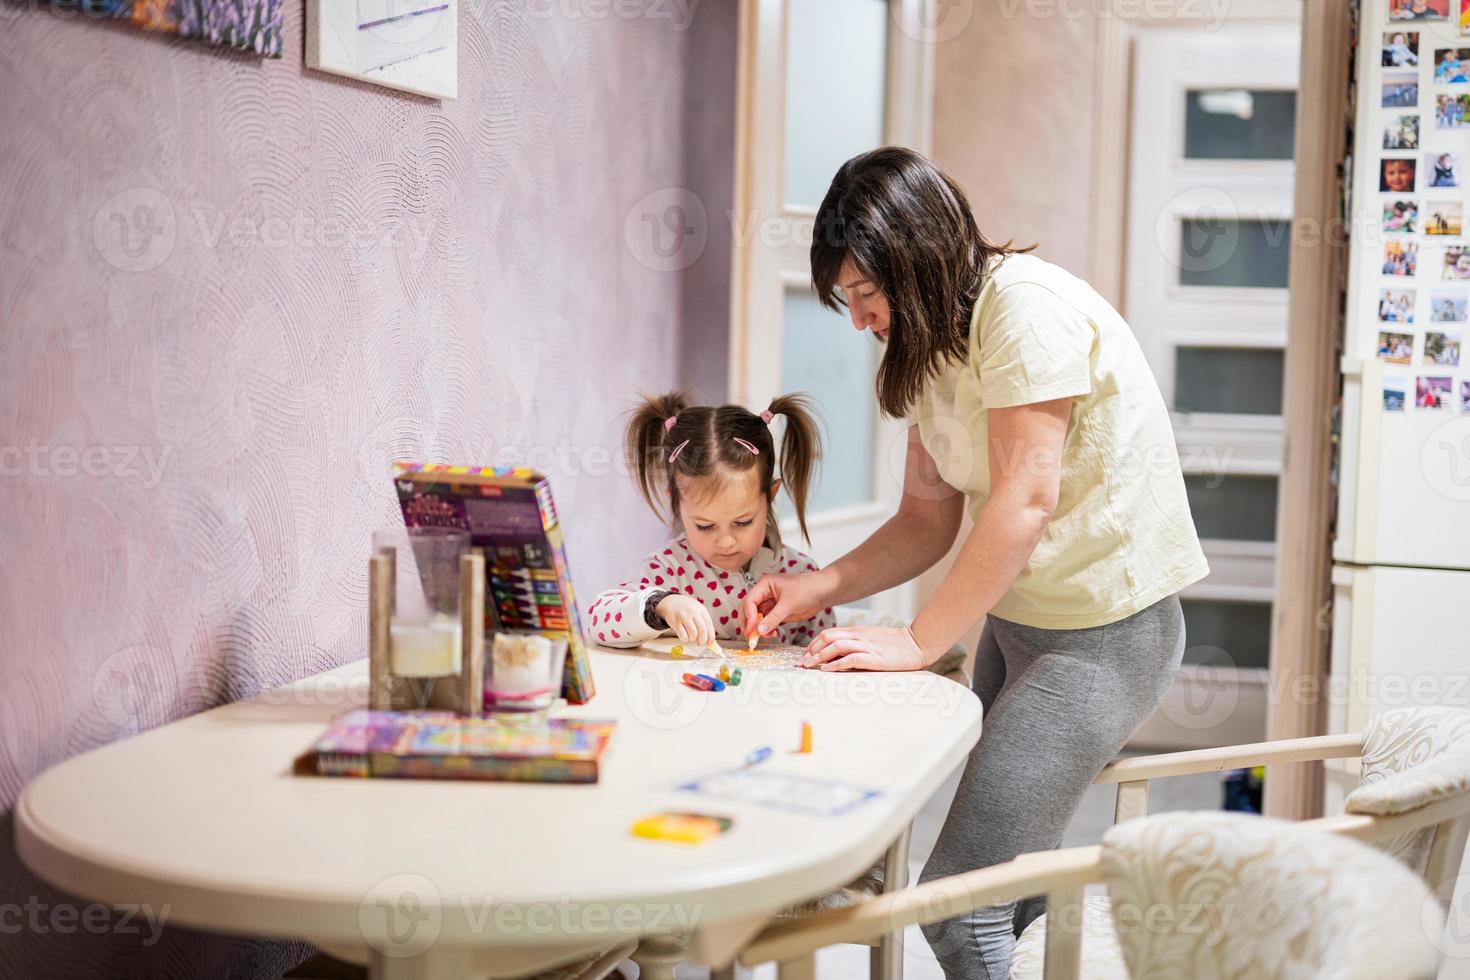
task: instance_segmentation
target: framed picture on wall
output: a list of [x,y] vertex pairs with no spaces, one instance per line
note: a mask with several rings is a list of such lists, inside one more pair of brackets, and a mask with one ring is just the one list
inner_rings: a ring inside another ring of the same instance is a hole
[[283,0],[53,0],[53,6],[61,9],[81,11],[87,18],[103,18],[121,21],[143,30],[193,39],[214,46],[230,48],[271,58],[282,57]]
[[458,0],[307,0],[306,66],[436,99],[454,99],[457,95]]

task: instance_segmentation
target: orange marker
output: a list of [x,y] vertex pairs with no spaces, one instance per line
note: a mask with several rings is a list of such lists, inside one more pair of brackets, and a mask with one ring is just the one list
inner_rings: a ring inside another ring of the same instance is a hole
[[808,754],[812,752],[812,724],[808,721],[801,722],[800,743],[798,752],[802,754]]

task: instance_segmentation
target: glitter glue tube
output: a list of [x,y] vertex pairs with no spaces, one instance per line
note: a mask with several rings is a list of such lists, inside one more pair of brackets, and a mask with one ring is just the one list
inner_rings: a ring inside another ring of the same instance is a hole
[[709,679],[702,676],[689,673],[684,673],[682,680],[685,685],[695,689],[706,691],[711,691],[714,689],[712,684]]
[[726,686],[725,682],[716,677],[706,674],[701,673],[694,676],[704,679],[712,684],[712,690],[717,692],[724,690]]

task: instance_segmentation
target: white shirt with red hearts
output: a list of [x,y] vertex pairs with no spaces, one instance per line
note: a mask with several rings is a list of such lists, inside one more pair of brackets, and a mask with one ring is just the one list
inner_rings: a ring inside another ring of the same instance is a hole
[[[647,640],[674,632],[670,629],[658,630],[648,625],[643,614],[645,603],[654,592],[666,590],[698,598],[711,614],[717,637],[725,640],[744,637],[739,609],[750,587],[764,574],[812,572],[819,568],[807,555],[783,545],[776,550],[764,545],[753,558],[745,572],[724,570],[707,562],[696,554],[683,535],[643,559],[637,577],[600,594],[590,607],[589,637],[602,645],[613,647],[634,647]],[[783,644],[806,646],[822,630],[836,625],[832,608],[826,608],[811,620],[783,623],[770,639]]]

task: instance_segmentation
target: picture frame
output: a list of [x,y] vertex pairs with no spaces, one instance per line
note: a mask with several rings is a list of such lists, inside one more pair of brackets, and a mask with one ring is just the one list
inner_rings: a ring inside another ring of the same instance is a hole
[[326,0],[306,0],[306,67],[435,99],[456,99],[459,0],[363,0],[348,4]]

